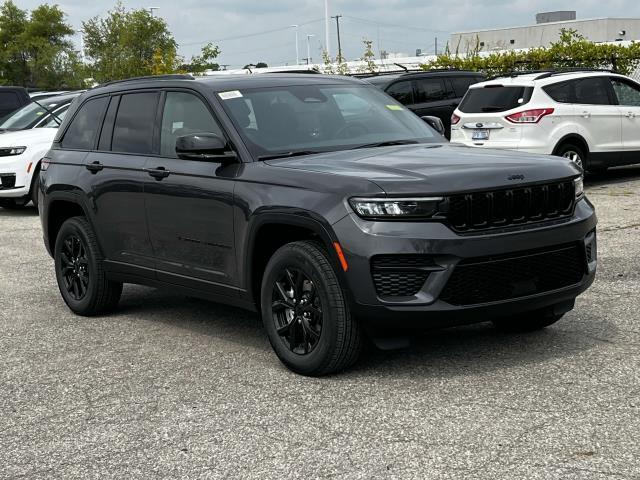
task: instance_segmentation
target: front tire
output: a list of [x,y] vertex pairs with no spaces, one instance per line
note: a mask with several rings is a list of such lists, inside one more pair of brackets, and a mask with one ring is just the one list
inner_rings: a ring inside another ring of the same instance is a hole
[[566,143],[561,145],[556,152],[556,156],[566,158],[572,161],[577,165],[586,170],[587,160],[587,154],[582,148],[577,145],[570,143]]
[[61,294],[66,304],[74,313],[84,316],[92,316],[110,311],[116,307],[122,292],[122,283],[114,282],[107,279],[103,264],[103,258],[98,246],[97,240],[92,228],[85,217],[73,217],[64,222],[57,236],[54,251],[56,277]]
[[318,243],[310,241],[298,241],[286,245],[277,250],[269,261],[263,278],[261,292],[261,307],[263,323],[274,351],[283,364],[296,373],[311,376],[320,376],[340,371],[354,364],[361,351],[363,340],[360,324],[351,316],[336,274],[325,249]]

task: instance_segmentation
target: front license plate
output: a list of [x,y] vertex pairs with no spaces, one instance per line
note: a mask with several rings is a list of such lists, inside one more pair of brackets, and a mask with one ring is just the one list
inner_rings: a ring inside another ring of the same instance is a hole
[[488,140],[489,138],[489,131],[487,130],[474,130],[472,133],[472,140]]

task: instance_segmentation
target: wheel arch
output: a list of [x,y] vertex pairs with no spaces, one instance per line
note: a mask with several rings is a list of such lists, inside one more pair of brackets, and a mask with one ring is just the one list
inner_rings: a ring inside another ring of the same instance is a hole
[[76,195],[64,192],[51,193],[47,202],[46,211],[42,220],[43,227],[46,228],[45,241],[47,249],[51,255],[53,255],[56,239],[59,231],[63,223],[70,218],[77,216],[84,216],[91,225],[92,221],[88,212],[80,200]]
[[553,155],[556,155],[562,145],[569,143],[574,143],[583,148],[584,148],[584,152],[587,157],[590,151],[589,145],[586,139],[581,135],[577,133],[572,133],[564,136],[557,142],[553,150]]
[[259,304],[260,288],[265,268],[269,260],[278,248],[295,241],[315,239],[321,243],[325,248],[335,269],[340,282],[344,284],[343,277],[344,273],[334,246],[337,239],[333,230],[327,222],[310,212],[304,211],[292,212],[264,213],[256,216],[250,224],[243,251],[247,253],[243,271],[244,284],[250,300],[255,301],[259,311]]

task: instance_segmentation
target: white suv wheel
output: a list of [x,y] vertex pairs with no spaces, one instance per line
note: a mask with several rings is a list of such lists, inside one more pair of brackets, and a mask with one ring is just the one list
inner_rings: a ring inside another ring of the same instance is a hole
[[580,153],[577,152],[573,150],[569,150],[565,152],[561,155],[565,158],[569,159],[575,163],[582,168],[583,166],[583,162]]

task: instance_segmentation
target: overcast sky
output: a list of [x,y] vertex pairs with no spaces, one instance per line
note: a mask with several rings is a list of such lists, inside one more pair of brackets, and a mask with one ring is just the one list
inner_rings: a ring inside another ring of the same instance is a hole
[[[533,1],[527,0],[340,0],[329,0],[330,15],[341,14],[340,24],[343,52],[349,60],[362,55],[362,39],[366,37],[373,41],[375,51],[402,52],[413,55],[418,47],[429,54],[433,52],[437,36],[440,49],[445,45],[451,32],[528,24],[535,23],[535,14],[542,11],[561,10],[576,10],[578,18],[609,17],[640,17],[640,2],[636,0]],[[207,42],[212,41],[220,46],[222,53],[218,62],[235,67],[264,60],[270,65],[295,64],[295,29],[289,25],[299,24],[299,47],[301,59],[307,57],[307,35],[316,35],[308,40],[313,61],[320,61],[320,52],[324,44],[324,1],[319,0],[128,0],[123,2],[126,8],[160,7],[154,13],[165,19],[180,46],[180,53],[188,58]],[[69,22],[78,30],[82,21],[97,15],[102,15],[114,6],[116,2],[89,2],[85,0],[66,0],[58,4],[67,13]],[[36,0],[13,0],[22,8],[30,9],[44,2]],[[332,20],[330,46],[333,56],[337,50],[335,20]]]

